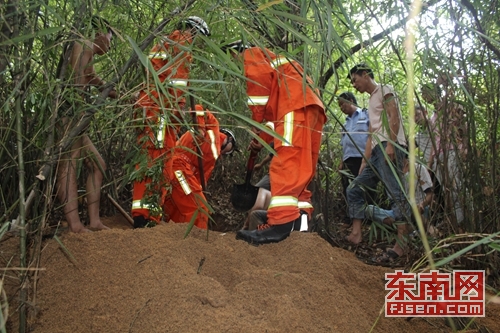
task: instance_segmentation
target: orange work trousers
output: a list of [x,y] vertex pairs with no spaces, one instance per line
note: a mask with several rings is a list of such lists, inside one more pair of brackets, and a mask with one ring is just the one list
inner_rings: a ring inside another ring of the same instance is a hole
[[296,220],[300,215],[300,210],[305,210],[311,217],[313,208],[311,202],[312,193],[307,188],[315,173],[318,160],[323,128],[326,118],[319,106],[311,105],[299,110],[291,111],[275,123],[275,131],[287,141],[274,138],[274,144],[277,155],[272,159],[270,167],[271,201],[268,210],[268,224],[273,225],[284,224]]
[[[146,159],[146,164],[136,164],[136,170],[147,168],[151,170],[157,170],[157,174],[154,177],[155,180],[153,184],[152,178],[147,176],[133,183],[132,217],[141,216],[145,218],[159,223],[162,217],[162,209],[167,193],[169,185],[165,167],[166,162],[175,146],[176,140],[176,129],[173,124],[169,124],[162,128],[154,128],[146,125],[141,133],[138,137],[138,142],[141,147],[142,153]],[[144,113],[151,122],[157,118],[161,111],[159,107],[151,105],[146,107],[142,107]],[[161,138],[160,142],[157,138]]]
[[194,225],[202,229],[207,229],[210,212],[204,195],[202,189],[198,176],[193,173],[193,169],[188,161],[187,156],[184,160],[184,155],[179,154],[167,161],[167,174],[172,190],[170,194],[168,194],[164,203],[164,211],[166,218],[176,223],[191,223],[194,219]]
[[[132,217],[141,216],[145,218],[159,223],[161,219],[162,215],[161,203],[165,200],[168,184],[162,168],[160,167],[165,164],[166,154],[165,149],[146,149],[147,155],[147,167],[150,169],[156,169],[161,170],[162,175],[159,175],[159,180],[152,183],[152,179],[149,177],[144,177],[142,180],[133,182]],[[136,171],[141,168],[140,164],[136,165]]]

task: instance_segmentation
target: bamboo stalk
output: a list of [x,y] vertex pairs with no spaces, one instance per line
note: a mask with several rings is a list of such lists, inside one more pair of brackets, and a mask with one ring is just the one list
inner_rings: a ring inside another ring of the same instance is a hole
[[[19,332],[24,333],[26,330],[26,312],[27,290],[27,286],[25,283],[26,273],[22,270],[26,269],[26,243],[27,238],[26,231],[25,185],[25,170],[23,150],[22,113],[20,87],[16,87],[17,89],[15,100],[16,120],[16,129],[18,157],[19,192],[19,220],[20,242],[20,268],[21,270],[19,275],[20,285],[20,298],[19,321]],[[20,84],[22,80],[21,76],[23,72],[20,72],[16,77],[16,81]]]
[[107,196],[111,202],[118,210],[126,219],[133,227],[134,223],[133,218],[114,200],[108,192]]

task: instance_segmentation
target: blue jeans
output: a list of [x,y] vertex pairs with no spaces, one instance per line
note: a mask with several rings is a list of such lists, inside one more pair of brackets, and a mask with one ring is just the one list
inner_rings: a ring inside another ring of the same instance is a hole
[[351,218],[364,220],[365,216],[364,211],[366,207],[366,203],[364,194],[366,189],[375,188],[380,180],[383,182],[390,200],[391,208],[394,214],[396,221],[408,221],[409,211],[409,205],[406,199],[403,191],[404,187],[402,172],[404,153],[400,148],[394,147],[396,158],[396,164],[391,164],[397,171],[397,176],[394,175],[389,163],[387,163],[384,155],[386,142],[382,142],[373,148],[369,161],[371,166],[367,164],[363,171],[353,180],[347,190],[347,199],[349,207],[349,214]]

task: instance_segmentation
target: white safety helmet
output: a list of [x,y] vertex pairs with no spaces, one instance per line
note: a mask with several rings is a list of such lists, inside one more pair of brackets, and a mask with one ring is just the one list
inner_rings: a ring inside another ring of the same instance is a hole
[[253,47],[253,45],[249,43],[247,43],[241,40],[238,40],[233,42],[225,44],[226,45],[221,46],[221,50],[224,52],[225,52],[229,49],[235,50],[235,51],[239,52],[243,52],[243,51],[252,47]]
[[195,29],[200,33],[206,36],[210,36],[210,32],[209,28],[207,24],[204,20],[199,17],[195,16],[191,16],[189,17],[183,21],[183,23],[190,26]]
[[237,145],[236,138],[234,134],[231,130],[225,128],[221,128],[223,129],[220,129],[220,132],[225,134],[227,138],[227,142],[221,147],[221,151],[224,150],[229,143],[232,143],[232,147],[230,151],[226,152],[225,155],[229,155],[233,153],[236,149],[237,151]]

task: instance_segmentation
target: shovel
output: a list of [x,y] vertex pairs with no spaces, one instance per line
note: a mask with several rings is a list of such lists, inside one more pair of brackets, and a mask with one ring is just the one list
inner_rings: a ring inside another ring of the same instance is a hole
[[253,170],[258,152],[254,152],[252,151],[250,155],[249,159],[247,163],[247,171],[245,180],[245,184],[234,184],[232,189],[231,200],[233,206],[237,211],[241,212],[245,212],[251,209],[254,205],[258,194],[259,188],[250,184],[251,179]]

